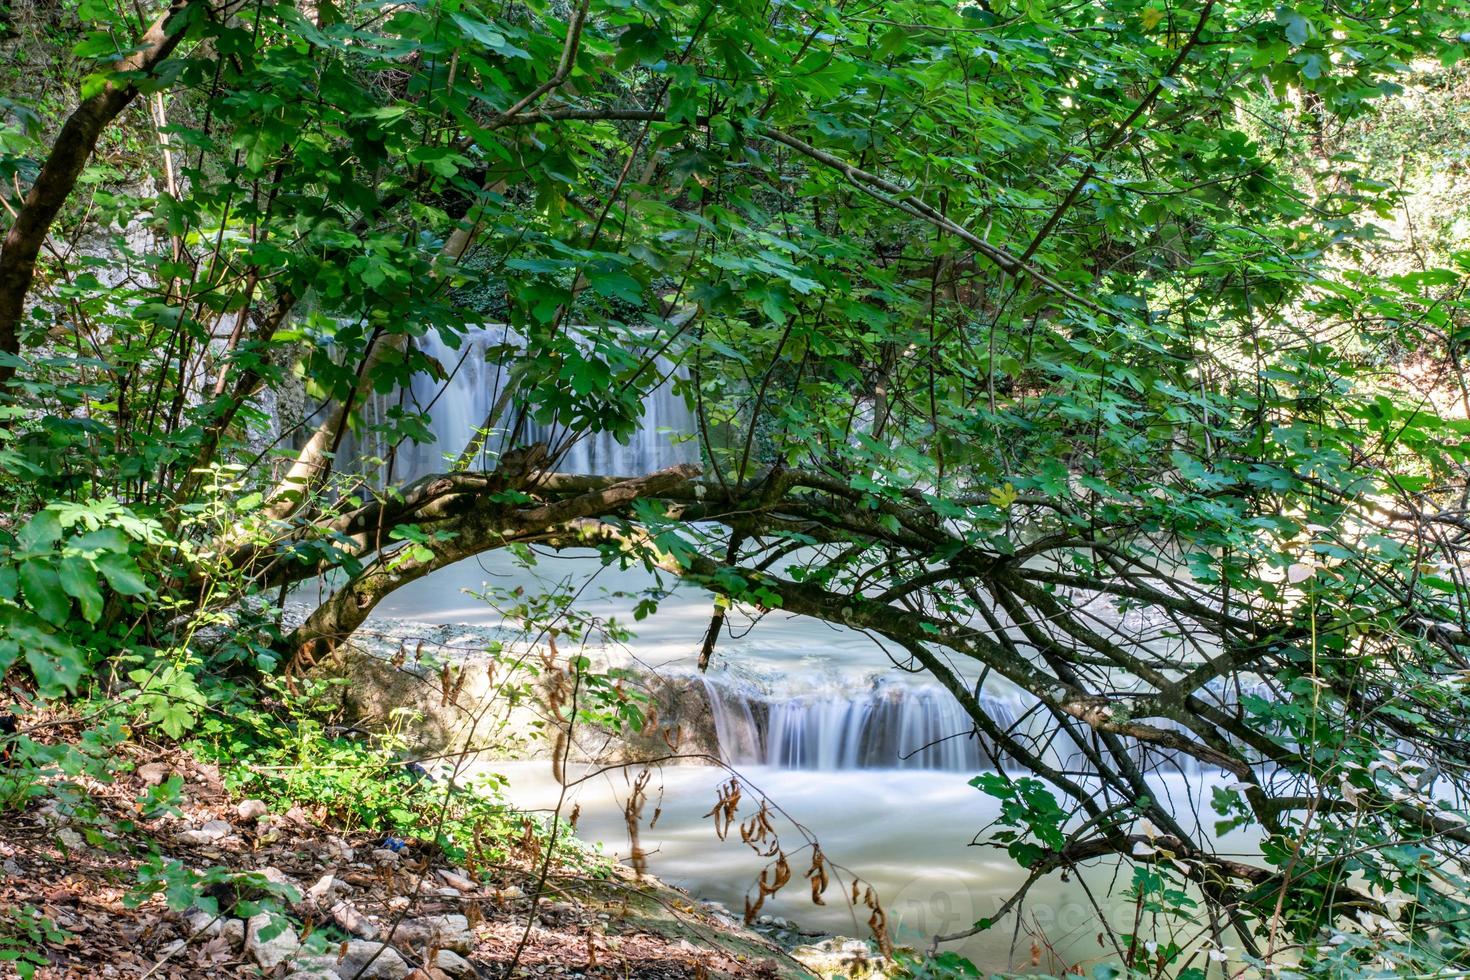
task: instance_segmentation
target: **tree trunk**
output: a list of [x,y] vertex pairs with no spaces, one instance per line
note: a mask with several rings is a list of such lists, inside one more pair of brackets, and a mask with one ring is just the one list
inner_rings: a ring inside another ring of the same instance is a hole
[[[24,200],[0,248],[0,391],[4,390],[19,364],[21,326],[29,293],[34,280],[37,258],[53,223],[72,192],[105,127],[137,97],[139,90],[134,82],[119,86],[108,81],[99,92],[82,101],[61,129],[36,180]],[[174,0],[166,12],[141,37],[134,52],[115,66],[118,73],[151,73],[176,47],[184,34],[178,21],[189,7],[203,0]]]

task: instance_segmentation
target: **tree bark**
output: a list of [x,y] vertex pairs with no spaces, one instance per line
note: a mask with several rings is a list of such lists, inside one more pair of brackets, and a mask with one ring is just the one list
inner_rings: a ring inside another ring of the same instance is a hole
[[[139,90],[134,80],[121,84],[106,82],[100,91],[83,100],[63,125],[36,180],[24,200],[0,248],[0,392],[13,377],[20,354],[20,334],[28,295],[34,280],[37,258],[53,223],[72,192],[104,129],[138,96]],[[204,0],[175,0],[141,37],[134,52],[116,64],[116,73],[149,74],[172,53],[182,38],[180,19],[188,8]]]

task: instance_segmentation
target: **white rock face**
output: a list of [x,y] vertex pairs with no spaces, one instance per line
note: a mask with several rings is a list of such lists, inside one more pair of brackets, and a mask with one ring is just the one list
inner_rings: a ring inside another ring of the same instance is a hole
[[277,934],[268,940],[261,939],[261,933],[270,926],[271,916],[265,912],[251,917],[247,925],[245,943],[246,952],[268,973],[289,960],[300,950],[301,945],[289,923]]

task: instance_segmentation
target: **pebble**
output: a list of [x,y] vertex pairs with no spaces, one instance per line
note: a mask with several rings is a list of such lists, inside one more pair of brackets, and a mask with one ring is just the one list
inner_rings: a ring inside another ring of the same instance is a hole
[[236,808],[237,816],[244,822],[254,821],[269,814],[269,809],[265,803],[258,799],[247,799],[240,802]]
[[472,892],[477,890],[477,884],[468,877],[453,871],[441,869],[435,873],[445,884],[464,893]]
[[82,834],[73,829],[65,827],[57,831],[57,838],[66,851],[80,851],[86,848],[86,842]]
[[384,848],[375,848],[370,853],[370,858],[374,863],[382,865],[396,864],[399,860],[399,854],[395,851]]
[[375,939],[379,931],[377,926],[365,915],[349,902],[339,900],[330,910],[330,914],[334,922],[347,932],[365,939]]
[[234,830],[231,824],[224,820],[216,819],[207,822],[200,827],[199,831],[214,840],[221,840],[231,835]]
[[158,786],[171,775],[171,767],[165,764],[156,762],[143,765],[138,768],[137,774],[145,786]]

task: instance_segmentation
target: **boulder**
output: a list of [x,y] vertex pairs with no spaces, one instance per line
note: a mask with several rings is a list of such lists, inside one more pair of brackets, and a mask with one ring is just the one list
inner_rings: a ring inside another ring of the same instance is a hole
[[359,980],[403,980],[411,971],[401,954],[394,948],[383,943],[363,940],[351,940],[346,945],[346,950],[337,963],[336,969],[339,976],[349,978],[355,977]]
[[407,919],[397,925],[389,939],[396,943],[415,950],[423,950],[430,946],[460,953],[469,953],[475,946],[475,937],[466,916],[457,914],[440,914]]
[[474,977],[478,975],[474,965],[454,951],[443,949],[436,954],[433,966],[455,980]]
[[244,949],[267,974],[289,960],[300,950],[301,945],[289,920],[283,928],[269,939],[263,938],[262,934],[273,931],[272,916],[265,912],[251,917],[247,924]]

